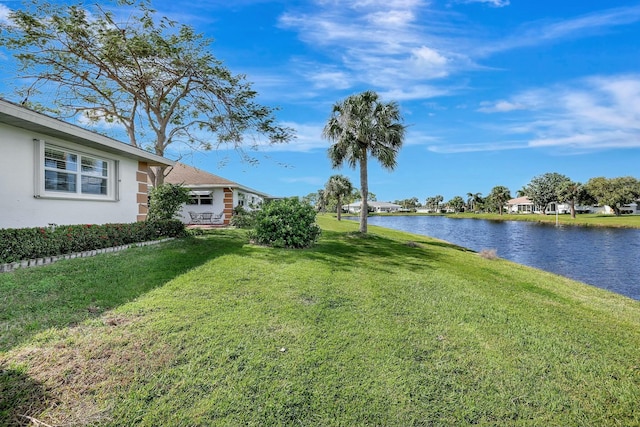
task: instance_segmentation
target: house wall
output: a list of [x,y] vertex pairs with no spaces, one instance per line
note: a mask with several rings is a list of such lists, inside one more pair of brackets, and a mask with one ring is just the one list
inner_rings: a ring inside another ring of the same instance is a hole
[[248,203],[252,200],[256,203],[262,203],[264,199],[256,194],[227,187],[223,188],[215,187],[208,187],[205,185],[196,185],[190,186],[186,183],[185,186],[194,191],[210,191],[213,197],[213,203],[210,205],[193,205],[191,204],[183,205],[179,214],[182,221],[186,224],[191,223],[191,216],[188,212],[193,212],[197,214],[211,212],[215,214],[224,213],[224,224],[228,225],[233,214],[234,207],[238,206],[240,200],[244,200],[245,204],[244,208],[248,210],[252,210]]
[[[146,217],[146,198],[141,198],[142,190],[146,193],[146,177],[142,182],[142,175],[146,170],[146,164],[140,164],[135,160],[107,153],[3,124],[0,125],[0,228],[17,228],[43,226],[53,223],[60,225],[77,224],[129,223]],[[35,198],[36,166],[36,145],[33,139],[40,139],[67,149],[116,161],[118,167],[117,200],[83,200],[40,198]]]
[[189,212],[201,213],[210,212],[217,214],[224,212],[225,214],[225,223],[228,223],[231,213],[231,209],[227,215],[227,208],[225,207],[226,197],[226,193],[224,189],[220,188],[208,188],[204,186],[198,186],[196,191],[209,191],[212,193],[213,201],[211,205],[190,205],[192,204],[183,205],[179,214],[183,223],[187,224],[191,222],[190,216]]
[[229,224],[231,218],[233,214],[233,209],[235,206],[234,202],[237,203],[237,191],[230,188],[224,188],[224,213],[225,215],[224,220],[224,224]]
[[240,205],[241,201],[244,209],[248,211],[258,210],[264,202],[263,198],[257,194],[251,192],[235,190],[233,192],[233,207]]

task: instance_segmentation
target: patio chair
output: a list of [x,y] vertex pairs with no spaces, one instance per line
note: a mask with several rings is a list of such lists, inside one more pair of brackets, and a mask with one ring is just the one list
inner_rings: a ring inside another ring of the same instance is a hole
[[200,214],[201,222],[201,224],[212,224],[212,220],[213,214],[212,212],[205,212]]
[[223,224],[224,222],[224,216],[225,218],[224,212],[222,212],[218,214],[214,214],[212,218],[212,224]]
[[189,225],[196,224],[201,224],[202,219],[201,218],[200,214],[197,213],[192,211],[189,211],[190,219]]

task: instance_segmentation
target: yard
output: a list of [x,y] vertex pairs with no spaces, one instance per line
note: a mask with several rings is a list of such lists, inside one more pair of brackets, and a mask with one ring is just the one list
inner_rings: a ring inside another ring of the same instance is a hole
[[42,422],[52,425],[386,425],[640,425],[640,302],[499,259],[488,259],[439,240],[373,227],[367,237],[357,234],[357,224],[321,216],[323,235],[318,245],[310,250],[281,250],[249,245],[243,230],[214,230],[200,237],[54,264],[0,275],[0,424],[16,425]]

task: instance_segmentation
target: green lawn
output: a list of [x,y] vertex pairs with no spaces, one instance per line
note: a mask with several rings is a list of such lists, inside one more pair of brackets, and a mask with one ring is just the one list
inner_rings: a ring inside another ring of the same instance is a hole
[[[578,214],[574,220],[569,214],[559,215],[552,215],[530,214],[504,214],[501,216],[497,214],[477,214],[469,213],[467,214],[458,214],[457,216],[467,218],[498,220],[513,220],[555,223],[557,219],[560,224],[570,225],[585,226],[615,227],[632,228],[640,228],[640,215],[623,215],[619,216],[611,215],[587,214]],[[456,215],[452,213],[451,217],[455,217]]]
[[316,248],[300,251],[273,249],[249,245],[242,230],[217,230],[205,236],[84,259],[67,260],[51,266],[0,275],[0,424],[26,424],[30,417],[52,425],[258,425],[360,425],[413,426],[482,424],[487,425],[640,425],[640,302],[503,260],[486,259],[458,247],[425,237],[372,227],[368,236],[356,234],[357,223],[318,217],[324,233]]
[[[554,215],[529,214],[506,214],[500,215],[496,213],[460,213],[456,214],[446,214],[447,217],[454,218],[462,218],[479,219],[499,221],[525,221],[551,223],[556,223],[556,219],[561,224],[568,225],[605,227],[640,228],[640,215],[623,215],[619,216],[599,214],[578,214],[575,219],[566,214],[556,216]],[[383,216],[403,216],[446,215],[444,214],[401,213],[390,213],[388,214],[373,214]],[[351,219],[358,219],[352,215]]]

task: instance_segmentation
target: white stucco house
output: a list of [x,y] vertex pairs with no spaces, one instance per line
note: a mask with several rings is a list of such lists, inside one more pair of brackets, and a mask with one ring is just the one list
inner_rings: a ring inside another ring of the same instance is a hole
[[[401,210],[402,206],[397,204],[386,202],[368,201],[368,207],[369,211],[380,213],[388,213],[397,212]],[[361,201],[356,201],[356,202],[346,205],[342,208],[351,213],[359,213],[361,210]]]
[[147,211],[147,172],[149,166],[172,166],[174,162],[124,143],[25,108],[19,105],[0,99],[0,228],[19,228],[45,226],[49,224],[67,225],[76,224],[129,223],[146,219]]
[[[507,213],[542,213],[540,206],[534,206],[533,202],[528,197],[519,197],[507,201]],[[575,205],[576,212],[583,213],[608,214],[613,214],[616,212],[609,206],[581,206]],[[570,213],[572,207],[567,203],[562,203],[552,202],[545,209],[545,214],[556,214],[554,213],[565,214]],[[640,203],[626,204],[620,207],[622,213],[627,214],[640,215]]]
[[[535,205],[528,197],[524,196],[508,200],[506,204],[507,209],[507,213],[535,213],[539,214],[542,213],[542,207]],[[567,203],[552,202],[547,205],[544,211],[547,214],[555,214],[557,212],[561,214],[570,213],[570,205]]]
[[264,201],[275,198],[267,194],[197,168],[177,162],[165,176],[164,183],[180,184],[190,189],[191,199],[189,204],[183,206],[180,214],[184,223],[188,224],[196,222],[193,217],[193,213],[201,219],[203,215],[214,214],[209,217],[202,222],[223,225],[228,225],[236,206],[241,206],[248,211],[259,209]]

